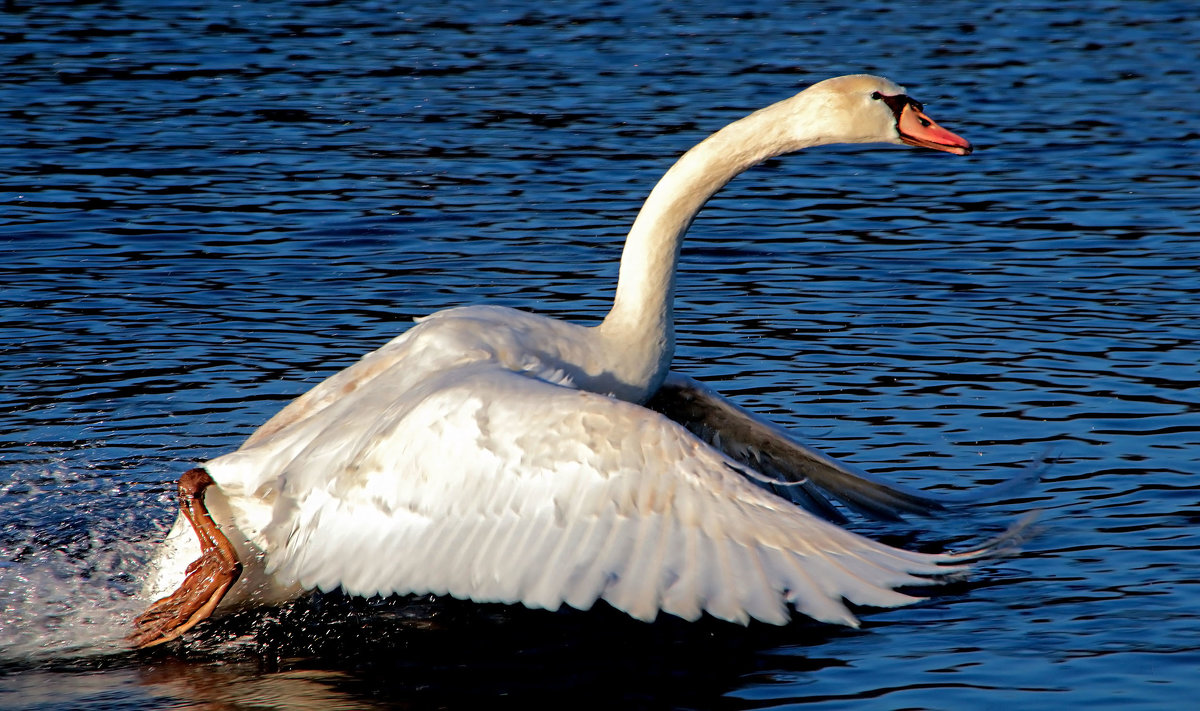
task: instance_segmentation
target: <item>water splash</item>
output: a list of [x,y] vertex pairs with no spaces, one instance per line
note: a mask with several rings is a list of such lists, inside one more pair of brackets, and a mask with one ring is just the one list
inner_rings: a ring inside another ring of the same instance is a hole
[[118,652],[127,648],[121,643],[132,619],[145,604],[137,596],[140,575],[163,532],[157,522],[147,531],[144,500],[111,488],[113,480],[87,471],[80,473],[65,469],[14,472],[10,480],[0,486],[0,663],[23,663]]

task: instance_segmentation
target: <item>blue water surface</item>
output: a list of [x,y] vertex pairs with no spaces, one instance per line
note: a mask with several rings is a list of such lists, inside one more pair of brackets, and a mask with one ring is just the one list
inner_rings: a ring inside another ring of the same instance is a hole
[[[0,545],[0,708],[475,708],[479,705],[763,709],[1190,708],[1200,691],[1200,332],[1200,199],[1200,19],[1194,2],[796,2],[416,3],[257,0],[239,3],[9,0],[0,11]],[[867,71],[904,83],[938,121],[977,144],[970,158],[883,146],[826,147],[771,161],[736,180],[705,208],[683,247],[675,369],[704,380],[837,457],[932,494],[964,493],[1010,477],[1039,456],[1056,458],[1039,486],[966,511],[895,525],[857,523],[855,529],[907,547],[959,545],[996,532],[1032,508],[1044,512],[1022,550],[914,607],[866,613],[860,631],[798,621],[781,629],[665,620],[646,626],[606,609],[554,613],[431,599],[356,600],[332,594],[210,625],[184,643],[139,656],[120,650],[144,563],[173,516],[173,483],[187,466],[231,450],[286,402],[406,328],[411,318],[448,306],[491,301],[592,324],[608,309],[623,235],[648,191],[677,155],[726,123],[827,76]]]

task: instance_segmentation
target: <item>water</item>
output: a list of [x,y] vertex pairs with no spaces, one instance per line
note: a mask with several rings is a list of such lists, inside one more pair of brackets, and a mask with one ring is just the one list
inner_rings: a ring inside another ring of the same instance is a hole
[[[1193,2],[923,3],[753,3],[697,9],[657,2],[564,3],[508,9],[482,2],[444,2],[401,11],[395,3],[7,2],[0,16],[0,250],[0,708],[476,707],[482,703],[758,708],[1185,708],[1200,690],[1200,510],[1195,474],[1200,457],[1197,173],[1200,28]],[[736,180],[704,210],[684,245],[676,369],[706,380],[836,455],[909,485],[947,494],[998,481],[1047,451],[1059,459],[1035,490],[939,521],[859,529],[912,545],[962,540],[1039,507],[1044,517],[1023,551],[921,606],[869,614],[859,632],[802,622],[783,629],[631,622],[606,610],[552,614],[439,600],[359,601],[328,597],[216,624],[183,646],[135,657],[114,645],[140,603],[130,597],[154,542],[171,518],[171,484],[188,465],[230,450],[288,400],[405,328],[410,318],[453,304],[494,302],[591,322],[606,310],[623,233],[651,185],[677,154],[725,123],[826,76],[865,70],[906,84],[940,122],[977,143],[971,158],[879,147],[827,148],[773,161]]]

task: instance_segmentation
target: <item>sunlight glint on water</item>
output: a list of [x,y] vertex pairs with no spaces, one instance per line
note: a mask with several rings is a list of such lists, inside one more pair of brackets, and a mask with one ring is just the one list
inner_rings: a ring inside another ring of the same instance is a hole
[[[1200,694],[1198,530],[1200,219],[1195,192],[1200,38],[1192,2],[1107,3],[1073,0],[1037,6],[970,2],[758,3],[710,12],[668,3],[558,3],[526,11],[469,1],[412,9],[384,3],[16,2],[0,11],[4,140],[0,147],[0,708],[162,708],[201,704],[475,707],[502,698],[525,704],[698,707],[951,708],[1177,707]],[[1002,527],[1031,507],[1046,511],[1025,551],[919,606],[868,614],[859,632],[801,624],[781,630],[633,625],[603,612],[552,615],[422,600],[369,602],[329,597],[213,626],[184,645],[142,657],[117,653],[144,560],[172,517],[174,479],[192,464],[231,450],[291,398],[406,328],[412,317],[454,304],[495,302],[591,323],[607,308],[623,233],[652,184],[677,154],[722,125],[825,76],[865,70],[894,77],[980,150],[967,158],[863,147],[825,149],[770,162],[733,182],[697,219],[681,257],[677,366],[847,461],[931,493],[955,493],[998,481],[1049,450],[1060,458],[1034,492],[913,526],[858,528],[911,547],[954,545]]]

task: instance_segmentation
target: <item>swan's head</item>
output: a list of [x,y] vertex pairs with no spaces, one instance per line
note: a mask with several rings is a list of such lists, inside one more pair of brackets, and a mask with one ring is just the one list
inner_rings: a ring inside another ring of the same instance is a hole
[[796,96],[800,125],[797,129],[811,136],[816,128],[831,142],[857,143],[882,142],[910,145],[964,155],[971,153],[973,148],[967,140],[939,126],[925,114],[922,104],[908,96],[905,89],[884,78],[870,75],[849,75],[826,80],[812,86]]

